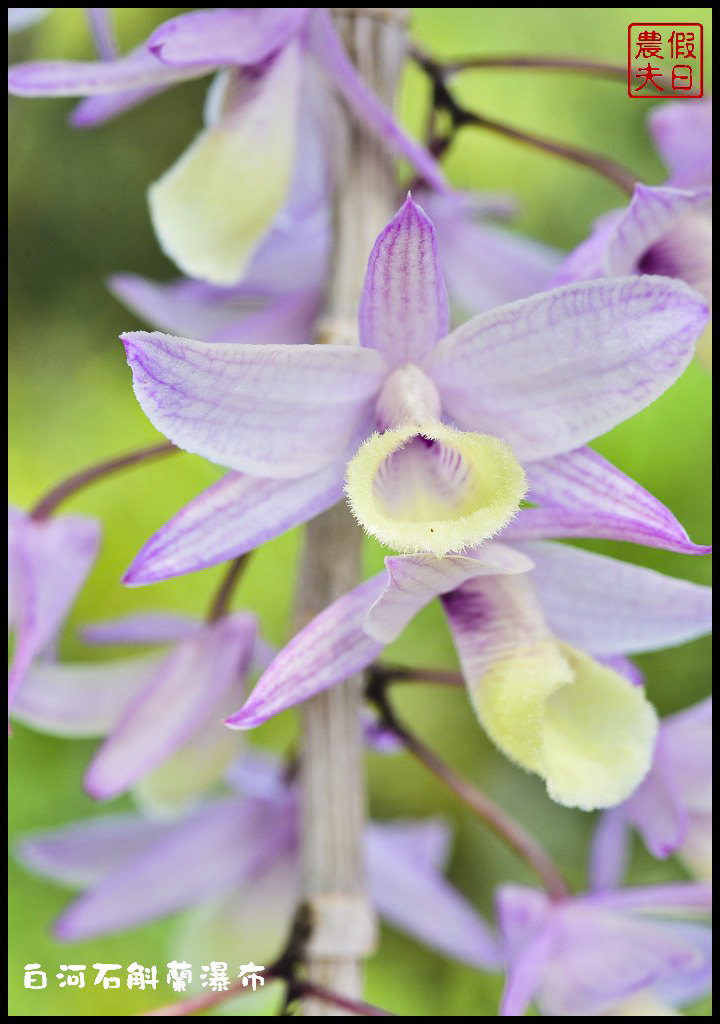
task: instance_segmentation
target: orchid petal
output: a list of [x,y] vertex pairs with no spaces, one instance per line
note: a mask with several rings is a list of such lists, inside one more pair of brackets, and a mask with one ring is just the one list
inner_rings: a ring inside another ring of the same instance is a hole
[[251,655],[256,626],[255,617],[241,613],[207,626],[185,640],[161,663],[146,687],[137,694],[125,710],[110,736],[93,760],[85,778],[86,789],[99,800],[117,795],[155,768],[197,734],[214,713],[220,721],[222,711],[219,706],[234,684],[243,678]]
[[536,563],[531,578],[540,599],[548,625],[561,640],[598,655],[625,653],[629,654],[677,645],[703,635],[711,630],[711,588],[665,575],[655,571],[557,543],[531,542],[517,546]]
[[591,891],[605,891],[613,889],[620,885],[626,873],[630,851],[630,833],[625,814],[625,805],[621,805],[604,812],[601,816],[594,837],[591,850],[589,874],[590,878]]
[[436,871],[428,868],[422,861],[408,855],[407,840],[399,845],[393,833],[387,834],[383,825],[368,826],[365,833],[365,846],[371,895],[381,916],[393,925],[427,945],[460,962],[485,969],[497,969],[501,964],[496,942],[488,926],[471,905]]
[[138,855],[128,859],[77,900],[62,916],[56,927],[57,936],[68,941],[92,937],[128,928],[217,896],[252,876],[272,852],[284,844],[288,825],[276,822],[267,805],[230,798],[217,801],[166,830],[163,836]]
[[374,434],[364,442],[346,468],[346,495],[353,513],[365,530],[387,546],[403,552],[430,551],[438,557],[479,544],[503,528],[515,514],[527,487],[524,472],[508,445],[496,437],[465,432],[430,419],[419,424],[415,422]]
[[[687,814],[670,779],[666,780],[656,764],[630,798],[626,808],[626,815],[642,835],[647,848],[656,858],[663,859],[670,855],[684,840],[687,829]],[[662,733],[658,741],[658,746],[662,746]]]
[[439,559],[429,554],[394,556],[385,558],[388,585],[369,610],[363,622],[363,629],[372,637],[385,645],[393,642],[417,613],[435,597],[453,590],[468,580],[478,576],[528,572],[532,567],[532,562],[525,556],[503,545],[490,542],[466,555],[454,555]]
[[527,770],[544,778],[550,797],[559,803],[587,810],[616,805],[635,789],[650,768],[656,731],[656,717],[641,689],[631,685],[626,679],[575,650],[552,642],[526,576],[504,576],[492,578],[477,577],[443,598],[474,709],[490,737],[504,753]]
[[322,469],[344,452],[358,432],[367,430],[372,399],[381,385],[386,370],[378,353],[357,347],[340,345],[245,345],[211,344],[155,333],[133,332],[122,336],[133,373],[135,393],[146,415],[160,431],[186,450],[239,471],[261,476],[298,477]]
[[419,362],[447,332],[449,327],[448,298],[439,262],[437,241],[432,223],[421,208],[408,196],[406,202],[378,236],[369,259],[360,306],[359,321],[361,344],[379,350],[391,366]]
[[708,912],[712,906],[712,887],[709,883],[699,882],[683,882],[622,889],[605,893],[589,894],[583,897],[583,902],[606,909],[622,912],[680,910],[688,912]]
[[8,87],[11,94],[28,97],[59,97],[104,95],[151,89],[155,91],[184,81],[203,76],[214,70],[214,66],[175,68],[164,65],[143,45],[118,60],[87,62],[59,61],[28,62],[10,67],[8,75]]
[[98,54],[105,60],[111,60],[117,57],[117,48],[112,25],[112,14],[110,8],[86,8],[85,10]]
[[268,540],[312,518],[342,500],[344,459],[316,473],[290,480],[271,480],[230,473],[187,505],[146,542],[126,573],[124,580],[129,586],[157,582],[223,562],[252,550]]
[[712,174],[712,99],[708,97],[693,105],[678,101],[664,103],[652,109],[649,120],[651,132],[665,162],[672,172],[668,184],[681,188],[691,188],[710,183]]
[[383,645],[372,639],[363,631],[362,622],[368,610],[385,585],[385,574],[381,573],[363,583],[328,606],[291,640],[277,656],[259,680],[245,705],[225,722],[232,727],[246,729],[259,725],[278,713],[296,705],[367,667],[382,650]]
[[[109,121],[163,92],[177,82],[161,80],[159,84],[133,89],[89,96],[83,100],[74,108],[69,117],[69,123],[76,128],[93,128]],[[177,81],[186,81],[185,76]]]
[[[426,871],[440,873],[445,871],[449,857],[452,840],[451,826],[444,819],[436,817],[419,820],[398,820],[370,823],[368,827],[373,838],[370,844],[376,850],[391,844],[394,854],[403,856],[410,860],[419,868]],[[378,855],[382,860],[382,852]]]
[[480,220],[478,211],[468,204],[462,204],[454,197],[421,191],[420,202],[431,218],[438,236],[440,263],[452,299],[469,317],[546,289],[562,256],[559,252],[536,241]]
[[206,341],[260,344],[267,343],[310,343],[313,339],[313,326],[320,299],[315,289],[272,298],[259,297],[245,286],[241,288],[218,288],[199,281],[184,279],[168,283],[158,283],[133,275],[116,275],[110,279],[110,288],[115,297],[153,327]]
[[439,342],[424,366],[437,383],[445,411],[467,429],[493,433],[507,441],[521,460],[540,459],[579,447],[654,401],[680,374],[692,357],[693,345],[707,321],[707,310],[696,294],[680,281],[650,277],[617,279],[569,285],[475,317]]
[[538,1004],[546,1016],[609,1015],[623,999],[667,979],[694,977],[706,964],[707,953],[694,938],[665,922],[649,921],[599,910],[584,901],[560,909],[556,922],[558,936],[556,949],[544,972],[538,992]]
[[303,26],[310,10],[305,8],[237,9],[203,10],[181,15],[162,24],[150,37],[147,46],[163,63],[177,67],[191,67],[198,64],[222,66],[226,65],[249,66],[260,64],[290,42]]
[[710,552],[711,547],[692,543],[682,526],[667,508],[637,483],[588,447],[528,465],[526,472],[530,488],[528,499],[539,502],[540,508],[523,508],[503,532],[503,539],[508,541],[542,539],[557,537],[601,537],[607,539],[627,541],[689,554],[702,554]]
[[35,664],[17,697],[13,710],[13,718],[41,732],[72,738],[105,736],[115,726],[125,708],[147,684],[160,661],[157,655],[108,662],[69,664]]
[[16,514],[9,522],[8,576],[9,580],[9,608],[13,614],[12,625],[15,631],[15,648],[8,678],[8,700],[11,705],[34,659],[44,651],[59,631],[63,621],[87,576],[96,556],[100,539],[100,526],[95,520],[74,516],[65,516],[43,520],[34,519]]
[[207,127],[173,166],[150,188],[148,195],[153,226],[163,251],[187,274],[220,285],[233,285],[241,279],[256,248],[268,231],[286,199],[293,165],[297,103],[301,74],[299,43],[290,43],[259,75],[238,71],[221,73],[208,95]]
[[118,619],[105,622],[95,622],[84,627],[81,633],[83,640],[88,644],[98,646],[110,646],[146,644],[167,644],[182,640],[200,628],[201,624],[197,619],[177,613],[148,611],[134,613]]
[[143,851],[149,844],[163,836],[166,827],[159,823],[145,820],[132,811],[104,816],[86,821],[23,836],[15,851],[17,858],[30,871],[69,887],[83,889],[99,882],[106,873],[116,869],[126,860]]
[[392,150],[409,161],[422,176],[427,183],[443,193],[449,192],[449,187],[437,163],[427,150],[408,136],[397,123],[391,113],[366,85],[347,55],[343,45],[335,30],[331,17],[326,9],[314,9],[308,24],[308,45],[310,53],[327,74],[361,122],[374,133]]

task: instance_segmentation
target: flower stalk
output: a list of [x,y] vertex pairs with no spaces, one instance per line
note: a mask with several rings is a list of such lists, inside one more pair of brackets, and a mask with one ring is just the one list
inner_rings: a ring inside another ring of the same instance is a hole
[[[303,871],[303,898],[310,910],[313,928],[306,948],[307,984],[302,1013],[307,1016],[354,1015],[353,1010],[339,1008],[318,997],[317,986],[354,1001],[362,994],[362,959],[371,952],[375,939],[374,915],[365,892],[362,834],[365,807],[360,731],[361,679],[357,678],[309,700],[302,713],[303,751],[301,762],[301,840]],[[335,202],[335,246],[326,319],[328,344],[356,342],[354,326],[364,278],[367,253],[393,208],[395,184],[393,165],[386,152],[358,123],[349,124],[347,162]],[[308,525],[297,593],[297,625],[299,629],[360,578],[362,534],[345,505],[329,510]],[[386,105],[391,107],[404,56],[406,21],[398,9],[334,9],[335,23],[358,70]]]

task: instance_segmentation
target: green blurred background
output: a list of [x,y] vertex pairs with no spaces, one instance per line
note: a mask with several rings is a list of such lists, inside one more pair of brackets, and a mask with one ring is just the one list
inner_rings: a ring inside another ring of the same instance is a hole
[[[135,401],[117,333],[140,326],[104,289],[105,275],[123,269],[167,279],[176,273],[155,244],[145,207],[145,189],[182,151],[199,125],[205,81],[178,87],[103,128],[89,132],[71,130],[65,122],[71,101],[10,100],[10,498],[24,508],[61,477],[96,460],[157,438]],[[68,658],[93,658],[73,636],[75,626],[151,606],[203,614],[223,570],[218,568],[142,590],[123,589],[118,579],[143,541],[181,506],[221,475],[221,469],[184,454],[154,466],[128,471],[74,498],[66,509],[100,517],[105,530],[101,556],[71,616],[61,653]],[[629,100],[623,83],[558,73],[489,71],[469,73],[458,82],[464,98],[478,110],[521,127],[611,155],[651,182],[662,182],[664,173],[644,125],[651,104]],[[51,924],[71,895],[10,865],[10,1016],[132,1015],[168,999],[165,993],[22,989],[23,964],[38,960],[51,971],[61,962],[165,963],[171,920],[109,938],[61,946],[51,938]],[[624,63],[629,21],[703,21],[710,53],[710,9],[436,9],[414,10],[413,31],[427,50],[446,56],[474,53],[560,53]],[[694,363],[670,391],[647,410],[601,439],[595,446],[667,504],[699,542],[710,539],[710,378]],[[518,771],[490,747],[472,716],[463,693],[407,686],[397,702],[419,731],[462,772],[486,789],[539,836],[574,885],[583,886],[588,841],[595,818],[551,804],[540,782]],[[623,201],[616,189],[587,171],[480,131],[466,131],[446,162],[453,183],[470,188],[508,190],[520,199],[518,229],[561,248],[583,239],[593,218]],[[407,758],[369,757],[370,806],[378,819],[443,813],[456,827],[451,873],[454,882],[487,913],[494,885],[501,880],[533,881],[522,865]],[[496,1015],[501,980],[452,964],[386,928],[378,952],[369,965],[367,997],[400,1015]],[[10,836],[104,812],[83,793],[80,783],[94,744],[46,738],[18,726],[10,744]],[[252,561],[234,602],[257,611],[272,642],[288,638],[294,577],[301,535],[296,531],[267,545]],[[639,658],[652,699],[663,714],[705,697],[709,687],[709,641]],[[45,22],[12,39],[10,60],[93,55],[82,9],[57,9]],[[410,663],[453,668],[456,657],[438,607],[431,607],[412,624],[388,656]],[[696,581],[709,582],[709,560],[600,542],[586,546]],[[123,50],[180,9],[127,9],[116,11]],[[630,872],[633,883],[685,877],[678,862],[654,862],[637,846]],[[423,124],[424,81],[410,68],[402,94],[402,118],[416,131]],[[292,711],[252,734],[251,741],[284,749],[296,730]],[[367,571],[378,568],[383,552],[368,543]],[[243,1013],[240,999],[225,1012]],[[709,1015],[705,1003],[693,1015]],[[131,805],[121,798],[112,809]]]

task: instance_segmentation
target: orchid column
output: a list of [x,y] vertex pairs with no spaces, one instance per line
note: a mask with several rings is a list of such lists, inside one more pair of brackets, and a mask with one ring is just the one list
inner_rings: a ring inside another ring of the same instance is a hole
[[[303,713],[302,816],[303,892],[312,914],[312,932],[307,951],[309,979],[346,995],[359,997],[362,989],[361,961],[373,947],[375,927],[372,910],[365,892],[362,841],[364,789],[359,722],[361,699],[360,680],[355,678],[308,701]],[[336,195],[333,254],[328,305],[321,332],[326,343],[357,343],[357,313],[367,261],[374,239],[388,219],[395,203],[395,178],[391,159],[376,139],[355,123],[350,125],[346,159]],[[362,535],[344,503],[320,516],[308,525],[297,599],[298,627],[304,624],[360,578]],[[347,9],[334,9],[335,21],[351,56],[366,81],[387,105],[391,107],[404,56],[406,11],[402,9]],[[326,1002],[308,1000],[303,1008],[306,1016],[344,1015]]]

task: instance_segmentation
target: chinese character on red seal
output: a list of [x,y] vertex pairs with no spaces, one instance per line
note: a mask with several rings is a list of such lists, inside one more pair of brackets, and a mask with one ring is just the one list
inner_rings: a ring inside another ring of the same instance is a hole
[[650,99],[662,97],[689,98],[700,98],[703,94],[703,26],[698,23],[660,23],[631,23],[628,27],[628,94],[631,98]]

